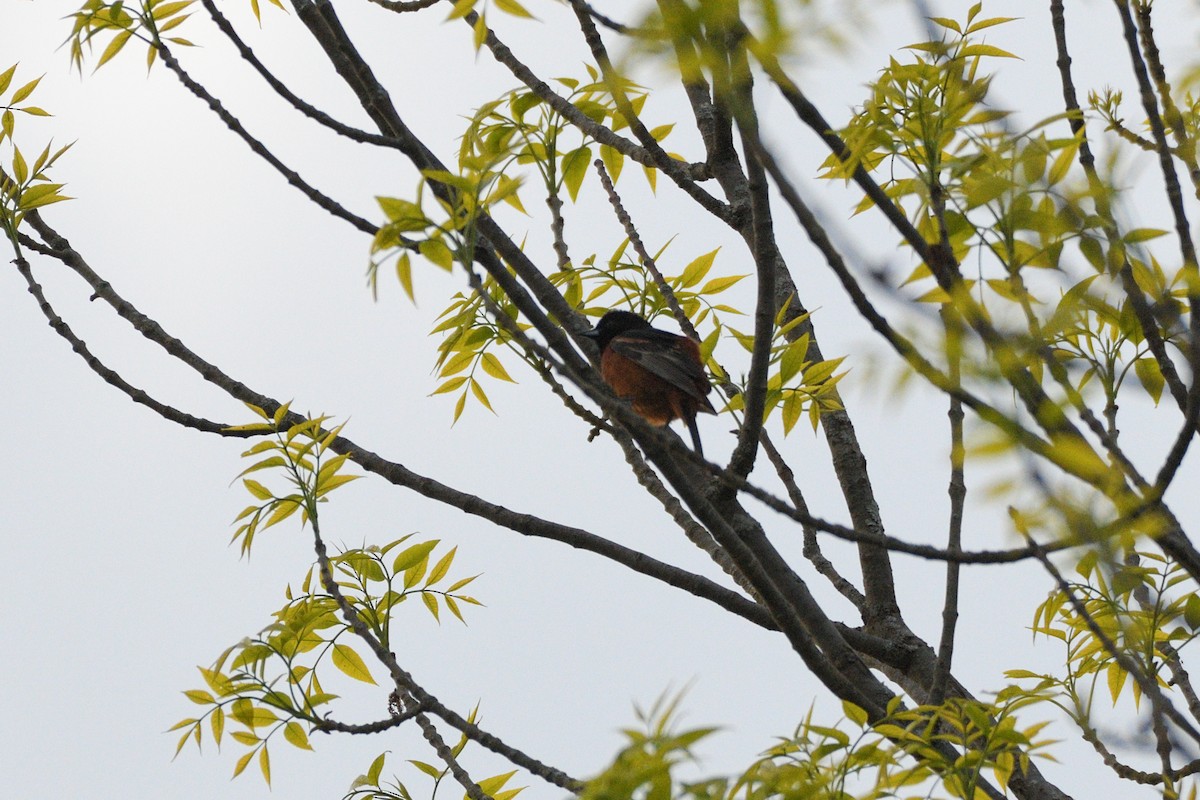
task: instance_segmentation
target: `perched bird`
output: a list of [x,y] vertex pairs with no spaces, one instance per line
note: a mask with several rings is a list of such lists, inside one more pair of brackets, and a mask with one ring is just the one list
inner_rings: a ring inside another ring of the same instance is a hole
[[664,426],[675,419],[681,419],[688,425],[697,454],[703,455],[696,419],[697,413],[717,413],[707,398],[712,388],[702,365],[698,344],[690,338],[654,328],[645,319],[629,311],[611,310],[603,315],[596,327],[582,334],[596,342],[601,352],[601,375],[617,396],[630,401],[633,410],[652,425]]

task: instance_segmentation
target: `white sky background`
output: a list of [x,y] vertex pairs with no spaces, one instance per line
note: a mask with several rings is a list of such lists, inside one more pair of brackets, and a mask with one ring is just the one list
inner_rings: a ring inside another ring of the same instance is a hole
[[[311,205],[237,140],[160,65],[148,77],[137,49],[80,81],[56,46],[67,36],[74,0],[0,0],[0,69],[19,59],[18,81],[47,73],[34,99],[57,115],[52,120],[19,119],[19,142],[79,141],[56,169],[76,200],[49,208],[45,216],[131,302],[228,374],[299,409],[352,417],[347,435],[389,459],[499,503],[582,527],[695,571],[716,573],[640,492],[611,441],[585,442],[587,430],[511,359],[517,386],[488,385],[497,417],[473,404],[452,428],[453,396],[434,397],[432,320],[463,282],[417,263],[417,308],[385,274],[378,303],[364,286],[368,238]],[[200,711],[180,693],[202,684],[195,667],[263,626],[313,560],[309,536],[286,524],[259,536],[249,563],[228,545],[232,518],[249,500],[234,478],[246,443],[176,428],[100,381],[47,325],[14,268],[0,270],[0,407],[9,425],[0,477],[7,613],[0,615],[0,797],[263,797],[267,792],[255,769],[228,781],[241,746],[187,748],[173,764],[171,723]],[[396,642],[400,662],[431,692],[462,713],[481,700],[483,728],[580,778],[603,767],[622,743],[617,729],[634,723],[632,706],[689,683],[684,724],[727,726],[699,749],[703,774],[736,771],[803,717],[812,702],[830,723],[840,714],[783,641],[690,596],[561,545],[518,536],[368,477],[336,493],[322,520],[331,542],[382,544],[412,531],[459,547],[455,575],[485,574],[470,588],[488,607],[467,609],[468,627],[447,618],[440,627],[416,604],[405,608]],[[828,357],[851,353],[842,387],[870,462],[884,521],[893,535],[938,543],[946,527],[945,403],[919,391],[901,398],[866,355],[880,350],[800,236],[782,239]],[[441,24],[439,11],[397,18],[364,4],[341,2],[338,10],[411,127],[449,163],[469,111],[515,84],[485,53],[473,56],[465,24]],[[297,118],[259,84],[201,12],[179,32],[206,47],[177,52],[186,66],[290,166],[359,215],[379,220],[374,195],[411,196],[417,179],[402,157],[348,142]],[[1005,668],[1056,669],[1062,651],[1044,641],[1031,649],[1026,628],[1049,583],[1036,569],[967,568],[955,672],[979,692],[1002,687]],[[107,364],[163,401],[229,423],[250,421],[247,413],[143,339],[61,266],[36,259],[34,271],[59,311]],[[274,795],[299,800],[336,800],[381,750],[419,798],[429,785],[401,760],[436,758],[408,728],[374,737],[314,737],[315,754],[273,742]],[[888,54],[923,37],[907,3],[880,3],[847,56],[814,58],[800,75],[827,118],[840,125]],[[269,9],[258,32],[244,1],[221,3],[257,52],[297,93],[344,120],[367,127],[363,115],[294,18]],[[1059,107],[1047,2],[990,2],[984,14],[1024,17],[987,37],[1025,59],[1001,64],[994,102],[1022,108],[1026,125]],[[668,273],[721,244],[720,274],[749,271],[745,249],[680,203],[666,178],[652,204],[634,164],[618,184],[652,252],[676,235],[662,265]],[[1090,0],[1069,7],[1079,90],[1128,82],[1109,1]],[[547,24],[502,25],[502,36],[536,70],[551,76],[581,73],[582,42],[547,33],[569,17],[558,4],[528,3]],[[826,154],[764,85],[762,108],[776,142],[787,144],[803,189],[834,220],[844,220],[852,195],[806,181]],[[823,440],[800,425],[785,442],[815,514],[845,521]],[[1054,751],[1064,765],[1042,767],[1076,797],[1153,797],[1158,792],[1110,780],[1091,750],[1073,741]],[[939,633],[942,568],[897,555],[898,584],[911,626],[933,642]],[[623,236],[591,183],[580,199],[594,214],[567,217],[573,257],[610,253]],[[968,473],[973,499],[964,542],[971,548],[1009,546],[1003,511],[977,497],[985,479]],[[1190,55],[1200,17],[1192,2],[1157,9],[1169,65]],[[861,218],[849,227],[869,266],[912,267],[882,224]],[[384,696],[331,675],[326,687],[348,697],[331,708],[342,721],[367,722],[386,717]],[[681,121],[667,148],[697,154],[677,92],[647,106],[651,124]],[[510,214],[510,230],[530,229],[530,254],[549,269],[554,260],[539,225]],[[728,417],[700,421],[711,455],[728,448]],[[772,535],[799,561],[799,531],[767,514]],[[507,768],[472,745],[465,760],[479,778]],[[1170,431],[1138,431],[1147,468]],[[1130,178],[1158,192],[1158,173],[1148,161]],[[1196,518],[1194,499],[1169,497],[1184,522]],[[941,2],[937,13],[962,18],[970,2]],[[529,799],[563,794],[530,778]],[[726,363],[740,363],[736,343],[717,351]],[[540,218],[541,200],[529,190],[524,204]],[[1073,740],[1075,731],[1060,723],[1049,732]],[[1175,486],[1195,485],[1191,464]]]

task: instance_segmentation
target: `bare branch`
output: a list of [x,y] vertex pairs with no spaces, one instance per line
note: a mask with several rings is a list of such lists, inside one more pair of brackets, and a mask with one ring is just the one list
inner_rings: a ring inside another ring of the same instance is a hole
[[317,205],[335,216],[348,222],[361,231],[373,235],[377,229],[376,225],[348,211],[339,204],[310,185],[296,172],[288,167],[261,142],[252,136],[238,120],[214,97],[188,75],[164,43],[156,41],[155,46],[164,63],[191,93],[206,103],[230,129],[249,146],[252,151],[279,172],[289,184],[296,188]]

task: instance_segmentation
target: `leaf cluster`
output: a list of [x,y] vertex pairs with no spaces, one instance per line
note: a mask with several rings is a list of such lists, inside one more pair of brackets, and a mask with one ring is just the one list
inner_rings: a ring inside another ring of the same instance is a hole
[[[232,431],[257,432],[270,435],[241,454],[245,458],[257,458],[255,462],[238,475],[247,491],[259,502],[243,509],[234,521],[242,523],[236,529],[231,541],[241,541],[241,554],[249,555],[256,534],[281,522],[299,511],[304,525],[317,516],[317,504],[327,501],[326,494],[360,477],[340,473],[349,458],[348,454],[327,456],[327,451],[346,423],[327,432],[322,427],[328,416],[309,418],[286,428],[282,427],[288,415],[290,404],[285,402],[270,416],[261,408],[247,404],[250,409],[265,421],[231,427]],[[257,480],[245,476],[265,470],[276,470],[283,475],[290,491],[273,490]]]
[[130,4],[124,1],[87,0],[72,16],[73,26],[67,41],[72,64],[82,72],[85,50],[90,53],[96,40],[108,38],[108,42],[101,54],[94,69],[98,69],[118,55],[131,40],[136,39],[147,45],[146,62],[148,70],[155,63],[160,43],[164,41],[183,46],[193,46],[189,40],[176,36],[161,38],[166,33],[180,26],[192,14],[188,9],[196,0],[139,0]]
[[[184,730],[176,749],[177,754],[191,738],[199,748],[206,719],[213,741],[220,747],[227,721],[241,727],[230,734],[236,742],[250,749],[236,763],[234,775],[241,774],[257,753],[264,780],[270,783],[268,741],[281,730],[286,741],[300,749],[311,749],[307,736],[324,722],[323,707],[339,697],[324,690],[320,676],[328,674],[327,663],[355,681],[376,684],[366,661],[347,640],[354,636],[335,598],[319,590],[318,565],[312,566],[304,578],[298,595],[288,586],[285,605],[274,613],[275,620],[262,631],[225,650],[210,667],[199,669],[207,688],[185,691],[189,700],[208,709],[201,717],[181,720],[170,730]],[[419,596],[425,609],[440,622],[440,603],[462,622],[461,604],[480,605],[478,600],[460,592],[478,576],[457,579],[443,589],[437,586],[448,578],[457,548],[452,548],[430,563],[439,540],[410,543],[411,534],[382,546],[346,550],[330,558],[338,586],[357,616],[386,648],[390,645],[396,609],[412,596]]]
[[46,171],[71,147],[70,143],[51,152],[52,144],[48,142],[31,163],[14,140],[17,112],[34,117],[51,116],[45,109],[27,102],[41,81],[41,76],[22,84],[13,84],[18,65],[14,64],[0,74],[0,149],[5,149],[6,141],[11,149],[11,156],[0,169],[0,225],[13,245],[17,249],[17,231],[26,213],[31,210],[69,199],[60,192],[64,184],[51,182]]
[[[404,783],[396,776],[386,783],[382,778],[387,752],[385,751],[373,760],[367,772],[357,777],[352,784],[350,790],[344,795],[343,800],[414,800],[414,796]],[[511,800],[527,787],[505,788],[511,778],[516,774],[515,770],[481,779],[477,784],[486,795],[496,800]],[[449,772],[449,767],[439,768],[426,762],[409,759],[408,763],[433,782],[429,793],[415,796],[434,798]],[[452,757],[458,758],[468,744],[469,738],[464,734],[451,749]],[[477,724],[479,720],[477,705],[466,718],[469,723]]]
[[1019,670],[1008,673],[1009,677],[1038,680],[1034,691],[1045,693],[1045,698],[1059,705],[1083,725],[1090,719],[1096,691],[1106,687],[1113,706],[1127,693],[1137,707],[1148,687],[1131,674],[1117,654],[1128,657],[1146,679],[1155,681],[1160,692],[1174,693],[1181,687],[1166,678],[1200,631],[1200,598],[1191,588],[1191,577],[1175,563],[1152,551],[1130,548],[1117,551],[1090,549],[1074,568],[1078,578],[1051,593],[1037,609],[1032,626],[1033,634],[1061,642],[1065,649],[1065,673],[1051,676]]
[[594,800],[630,800],[634,798],[696,800],[872,800],[896,797],[935,797],[939,787],[946,797],[975,799],[981,793],[980,782],[986,772],[1004,789],[1016,769],[1025,770],[1032,755],[1042,756],[1051,742],[1037,738],[1045,722],[1018,729],[1015,712],[1036,701],[1011,688],[1000,693],[993,704],[954,697],[941,705],[903,709],[897,696],[890,705],[887,716],[871,725],[864,710],[844,702],[845,718],[831,727],[814,722],[812,709],[793,733],[770,748],[742,774],[734,778],[716,777],[694,782],[680,781],[673,770],[692,759],[690,747],[715,732],[705,727],[676,733],[672,724],[677,700],[665,706],[660,700],[658,713],[648,718],[647,730],[625,730],[629,743],[606,770],[590,781],[582,797]]

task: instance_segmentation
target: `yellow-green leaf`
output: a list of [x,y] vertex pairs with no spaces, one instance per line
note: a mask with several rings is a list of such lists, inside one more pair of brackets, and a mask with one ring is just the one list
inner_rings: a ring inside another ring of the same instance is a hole
[[245,770],[254,754],[254,751],[249,751],[241,756],[235,766],[233,777],[237,777],[239,775]]
[[285,726],[284,733],[285,739],[294,746],[301,749],[312,750],[307,734],[301,725],[295,721],[291,721]]
[[421,594],[423,602],[435,619],[440,622],[439,611],[436,595],[430,592],[422,592]]
[[269,500],[273,499],[273,495],[271,491],[262,484],[252,479],[247,478],[242,480],[245,487],[256,499],[263,500]]
[[213,738],[218,746],[221,744],[224,727],[225,716],[222,707],[216,707],[210,715],[210,721]]
[[430,396],[451,392],[457,389],[467,380],[467,376],[457,376],[446,381],[440,385],[432,392]]
[[302,507],[298,501],[290,498],[285,498],[276,503],[273,511],[265,523],[261,526],[264,530],[280,522],[289,517]]
[[426,588],[431,586],[441,580],[447,573],[456,553],[457,547],[455,546],[442,557],[436,564],[430,573],[425,583]]
[[415,760],[409,760],[409,763],[425,774],[436,779],[441,777],[442,771],[435,767],[427,763]]
[[991,45],[983,44],[972,44],[966,46],[960,52],[960,56],[965,58],[978,57],[991,57],[1018,58],[1013,54],[1000,48]]
[[396,267],[397,277],[401,285],[410,301],[415,302],[415,296],[412,278],[412,272],[411,259],[408,252],[404,252],[397,258]]
[[1188,597],[1184,609],[1184,619],[1188,626],[1193,630],[1200,629],[1200,596],[1192,592]]
[[532,18],[532,15],[516,0],[493,0],[495,7],[502,12],[515,16],[527,18]]
[[602,144],[599,148],[599,155],[614,184],[616,183],[623,167],[625,156],[617,150],[611,146]]
[[117,33],[102,54],[97,64],[96,69],[98,69],[118,54],[132,35],[132,31],[122,31]]
[[447,18],[449,20],[460,18],[465,16],[473,10],[477,0],[457,0]]
[[0,93],[5,92],[10,84],[18,65],[14,64],[2,73],[0,73]]
[[1119,662],[1114,661],[1109,664],[1107,671],[1107,683],[1114,706],[1119,698],[1122,689],[1127,677],[1126,671],[1121,667]]
[[334,645],[332,656],[332,661],[337,668],[347,675],[359,681],[375,684],[374,680],[361,657],[351,647],[339,643]]
[[30,96],[30,95],[40,82],[41,77],[29,82],[18,89],[13,95],[10,102],[13,106]]
[[563,179],[571,199],[575,201],[586,174],[591,158],[591,149],[587,145],[573,151],[564,156],[562,165]]
[[482,357],[482,367],[487,374],[494,378],[510,382],[514,382],[497,357],[492,352],[485,352]]
[[480,14],[477,19],[473,29],[473,44],[476,51],[480,49],[486,40],[489,31],[486,22],[486,15]]
[[452,269],[454,261],[453,251],[440,239],[430,239],[420,242],[418,249],[423,256],[436,265],[447,271]]
[[1157,361],[1152,357],[1144,357],[1136,360],[1134,364],[1135,372],[1139,380],[1156,405],[1159,403],[1165,384],[1165,380],[1162,374]]
[[1122,241],[1128,244],[1134,244],[1154,239],[1165,235],[1169,232],[1163,229],[1147,228],[1139,228],[1128,232],[1122,237]]
[[400,552],[396,557],[392,566],[393,573],[397,574],[413,567],[425,560],[441,540],[431,540],[413,545]]
[[657,126],[649,131],[652,138],[657,142],[663,141],[670,133],[674,127],[674,123]]
[[705,296],[715,294],[724,291],[748,276],[744,275],[735,275],[731,276],[715,278],[707,282],[699,291],[700,294]]

